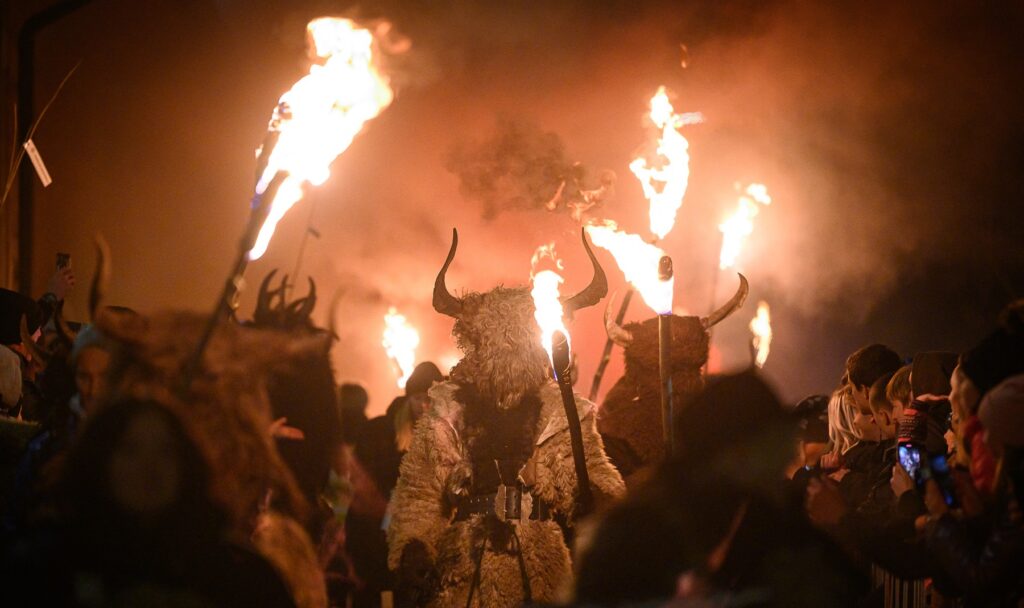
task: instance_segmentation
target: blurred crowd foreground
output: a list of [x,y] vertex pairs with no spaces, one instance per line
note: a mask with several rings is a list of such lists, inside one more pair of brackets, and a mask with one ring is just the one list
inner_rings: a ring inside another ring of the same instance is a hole
[[[527,290],[501,288],[454,298],[439,275],[434,308],[456,319],[454,334],[466,357],[446,375],[429,361],[419,364],[383,416],[367,420],[368,393],[358,382],[337,384],[329,361],[335,333],[310,322],[316,290],[294,300],[264,284],[252,318],[217,325],[203,353],[196,352],[207,318],[175,311],[144,316],[103,301],[102,287],[91,295],[90,323],[66,320],[62,302],[76,283],[68,267],[58,270],[40,299],[2,290],[0,404],[1,594],[4,606],[1001,606],[1024,606],[1024,302],[1011,303],[974,347],[965,352],[902,353],[871,343],[836,364],[837,387],[785,406],[755,370],[705,378],[697,372],[707,360],[707,326],[679,317],[672,347],[682,354],[674,373],[674,451],[663,449],[655,355],[641,338],[642,325],[608,328],[626,351],[627,371],[599,407],[578,396],[561,397],[539,339]],[[596,263],[595,282],[578,296],[579,307],[600,300]]]

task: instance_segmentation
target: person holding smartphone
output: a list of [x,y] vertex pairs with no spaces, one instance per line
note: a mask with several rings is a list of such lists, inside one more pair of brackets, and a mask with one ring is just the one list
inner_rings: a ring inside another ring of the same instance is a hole
[[1016,375],[1008,379],[987,393],[979,405],[978,416],[985,428],[984,439],[998,463],[997,490],[986,508],[966,477],[956,477],[955,492],[964,509],[958,514],[948,505],[939,483],[935,479],[925,480],[924,490],[929,516],[925,531],[927,546],[933,558],[963,593],[965,606],[1016,606],[1024,597],[1024,520],[1021,507],[1024,502],[1024,375]]

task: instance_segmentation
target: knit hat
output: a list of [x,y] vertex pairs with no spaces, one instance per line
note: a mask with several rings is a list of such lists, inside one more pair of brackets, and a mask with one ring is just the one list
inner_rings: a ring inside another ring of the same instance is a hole
[[989,439],[1005,445],[1017,447],[1024,447],[1024,373],[1010,377],[988,392],[981,401],[978,412],[978,417],[987,431]]
[[1024,372],[1024,337],[1001,328],[988,335],[978,345],[962,354],[960,365],[962,371],[974,384],[982,396],[1008,377]]

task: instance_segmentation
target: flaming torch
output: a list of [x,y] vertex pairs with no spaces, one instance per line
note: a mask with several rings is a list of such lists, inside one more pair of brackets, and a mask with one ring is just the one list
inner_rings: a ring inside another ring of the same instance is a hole
[[649,164],[646,158],[640,157],[631,162],[630,168],[639,181],[650,204],[649,216],[651,233],[659,239],[664,238],[674,226],[676,214],[681,205],[688,185],[689,175],[689,165],[688,142],[678,129],[682,126],[701,122],[704,118],[698,113],[676,114],[663,85],[651,100],[650,119],[660,132],[656,152],[659,157],[655,163]]
[[[655,245],[647,242],[637,235],[619,231],[613,222],[607,221],[601,225],[590,225],[585,228],[596,246],[607,249],[615,259],[630,285],[638,291],[646,304],[658,314],[659,324],[659,368],[661,384],[663,431],[667,454],[671,452],[673,440],[672,436],[671,359],[671,318],[673,306],[674,275],[671,258]],[[594,380],[599,383],[599,376]]]
[[376,116],[391,103],[393,96],[387,77],[378,70],[379,59],[374,34],[347,19],[324,17],[308,22],[307,34],[312,62],[309,72],[281,97],[272,115],[266,136],[257,156],[257,179],[250,218],[240,243],[240,251],[211,319],[183,377],[186,383],[196,368],[217,323],[231,308],[239,289],[248,262],[259,259],[267,249],[277,224],[302,196],[306,187],[322,185],[330,175],[329,166],[351,143],[367,122]]
[[718,282],[721,270],[735,267],[744,242],[753,231],[753,219],[760,213],[760,207],[770,205],[772,200],[763,184],[754,183],[748,185],[740,194],[735,212],[719,225],[719,230],[722,235],[722,243],[720,251],[719,265],[713,276],[709,311],[714,309],[717,299]]
[[[671,365],[671,345],[672,341],[671,324],[671,308],[668,312],[658,313],[659,339],[659,374],[661,393],[661,403],[663,427],[663,438],[665,445],[665,453],[670,456],[674,450],[674,418],[672,394]],[[660,258],[658,268],[659,283],[673,285],[673,268],[671,258],[667,255]]]
[[581,513],[589,512],[592,502],[592,498],[583,445],[581,426],[572,387],[569,334],[563,322],[564,312],[558,286],[563,282],[562,276],[553,270],[536,270],[541,258],[550,257],[557,269],[562,270],[562,262],[555,257],[553,245],[539,247],[533,257],[531,275],[533,285],[531,291],[535,307],[535,318],[541,331],[541,344],[549,356],[556,381],[559,387],[568,423],[575,470],[577,476],[579,493],[578,499]]
[[671,276],[666,280],[662,280],[659,274],[659,264],[665,255],[664,251],[657,246],[644,240],[638,235],[620,231],[614,222],[607,220],[601,224],[592,224],[585,227],[594,244],[609,251],[624,274],[628,283],[639,292],[645,303],[658,314],[671,314],[673,304],[673,282]]
[[753,219],[758,215],[761,205],[770,205],[772,200],[763,184],[750,184],[741,194],[738,200],[736,212],[719,225],[719,229],[723,236],[719,265],[720,270],[734,267],[745,240],[753,232]]
[[420,342],[419,332],[409,324],[405,316],[397,312],[396,308],[391,306],[384,318],[385,324],[382,339],[382,344],[388,356],[394,364],[399,376],[397,382],[398,388],[404,389],[407,382],[414,369],[415,361],[415,352]]
[[758,368],[763,368],[769,354],[772,337],[772,331],[769,305],[764,301],[760,301],[758,307],[756,315],[750,322],[749,327],[753,335],[751,344],[754,363]]
[[[674,226],[677,213],[687,190],[689,177],[689,163],[688,142],[678,129],[683,126],[700,122],[704,119],[700,113],[676,114],[667,94],[665,87],[661,86],[650,102],[649,118],[659,132],[655,158],[650,160],[641,156],[630,162],[630,168],[639,181],[649,204],[649,220],[653,243],[665,237]],[[602,377],[610,360],[613,343],[609,338],[606,343],[593,380],[589,398],[595,401]],[[632,298],[633,290],[632,286],[625,294],[616,317],[616,322],[621,324]]]

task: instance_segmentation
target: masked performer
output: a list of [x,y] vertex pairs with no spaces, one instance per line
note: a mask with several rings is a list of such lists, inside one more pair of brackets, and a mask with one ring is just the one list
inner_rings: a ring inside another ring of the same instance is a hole
[[[619,326],[612,317],[610,309],[605,311],[605,324],[609,338],[624,349],[625,374],[610,390],[601,406],[597,425],[612,462],[626,479],[627,486],[631,489],[641,484],[653,470],[653,466],[665,457],[660,396],[659,355],[659,327],[657,318]],[[671,315],[671,375],[674,406],[677,413],[687,408],[689,404],[704,388],[703,368],[708,360],[711,328],[731,315],[743,305],[749,291],[747,280],[739,274],[740,284],[734,296],[725,304],[706,317]]]
[[[453,234],[452,248],[436,280],[433,301],[437,311],[457,319],[453,331],[464,357],[451,372],[451,379],[430,389],[431,407],[417,425],[409,452],[405,455],[391,507],[393,514],[388,532],[390,568],[396,571],[398,597],[407,604],[437,606],[516,606],[529,601],[552,601],[559,589],[571,581],[570,557],[558,519],[571,527],[579,515],[575,498],[579,495],[566,414],[541,341],[529,288],[496,288],[484,293],[471,292],[458,299],[447,290],[444,277],[457,249],[457,234]],[[622,478],[608,460],[595,427],[594,404],[576,396],[591,490],[599,497],[619,497],[624,491]],[[590,286],[562,302],[566,313],[597,303],[607,290],[605,276],[584,239],[595,273]]]

